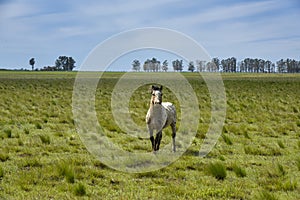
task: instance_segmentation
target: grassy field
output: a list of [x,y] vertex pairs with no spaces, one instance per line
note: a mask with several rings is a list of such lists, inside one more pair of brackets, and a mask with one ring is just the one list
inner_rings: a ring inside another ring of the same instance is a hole
[[[193,88],[197,96],[201,115],[197,134],[188,150],[176,161],[167,167],[156,171],[135,174],[116,171],[104,165],[88,152],[76,132],[72,112],[72,93],[76,73],[62,72],[58,73],[40,72],[0,72],[0,199],[296,199],[300,199],[300,74],[222,74],[226,91],[227,101],[227,112],[222,134],[213,150],[204,159],[197,156],[210,122],[210,97],[205,83],[197,73],[183,73]],[[98,86],[96,96],[96,109],[99,122],[105,129],[105,134],[115,143],[130,152],[151,152],[150,140],[129,137],[115,124],[110,108],[110,100],[112,91],[122,73],[105,73]],[[149,101],[148,84],[136,90],[130,101],[130,110],[133,120],[141,126],[145,126],[144,117],[147,111]],[[179,108],[178,100],[170,90],[166,89],[164,93],[164,99],[171,101]],[[171,142],[171,131],[168,127],[163,133],[162,146]]]

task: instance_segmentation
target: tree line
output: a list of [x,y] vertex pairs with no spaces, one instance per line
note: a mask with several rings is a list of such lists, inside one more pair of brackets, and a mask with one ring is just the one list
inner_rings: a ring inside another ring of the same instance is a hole
[[71,71],[76,67],[75,65],[76,61],[71,57],[65,56],[59,56],[55,61],[55,65],[53,66],[44,66],[44,67],[40,69],[36,68],[34,68],[35,62],[35,58],[31,58],[29,61],[29,66],[30,64],[32,68],[32,72],[33,70],[38,71],[38,70],[43,71]]
[[[202,60],[190,61],[187,66],[187,70],[192,72],[196,71],[201,72],[225,72],[234,73],[238,72],[261,73],[276,73],[274,72],[283,73],[300,73],[300,61],[293,59],[281,59],[274,63],[269,60],[266,60],[258,58],[246,58],[243,60],[239,61],[234,57],[229,58],[220,60],[219,58],[215,57],[211,61],[207,62]],[[132,62],[132,70],[135,71],[156,72],[161,71],[167,72],[169,69],[169,64],[167,60],[161,62],[155,58],[147,59],[142,65],[140,61],[136,59]],[[173,71],[183,71],[184,67],[183,60],[177,59],[171,62],[171,66],[173,69]]]

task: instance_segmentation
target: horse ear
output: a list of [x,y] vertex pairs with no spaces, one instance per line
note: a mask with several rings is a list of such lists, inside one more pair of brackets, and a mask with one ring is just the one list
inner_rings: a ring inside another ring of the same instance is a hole
[[155,88],[156,87],[152,85],[149,89],[149,93],[152,93]]
[[161,84],[160,90],[164,89],[163,88],[163,86]]

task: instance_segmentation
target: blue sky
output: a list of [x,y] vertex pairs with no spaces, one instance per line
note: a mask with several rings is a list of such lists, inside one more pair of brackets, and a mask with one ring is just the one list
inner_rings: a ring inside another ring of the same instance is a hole
[[[227,1],[219,0],[211,0],[207,1],[193,0],[188,1],[180,0],[154,0],[150,1],[130,0],[123,1],[119,0],[102,1],[98,0],[66,0],[62,1],[54,0],[50,1],[34,0],[0,0],[0,68],[25,68],[30,69],[28,62],[31,57],[36,58],[36,67],[52,66],[58,56],[63,55],[71,56],[77,61],[76,65],[80,66],[91,50],[108,38],[123,31],[146,27],[159,27],[171,29],[181,32],[191,37],[205,48],[211,57],[217,57],[221,59],[234,56],[240,60],[248,57],[268,59],[274,62],[282,58],[292,58],[300,60],[300,0],[269,0],[255,1],[231,0]],[[157,57],[161,60],[176,58],[172,55],[167,55],[154,51],[146,51],[136,55],[142,62],[147,58]],[[130,69],[132,60],[136,56],[131,54],[113,63],[113,69],[126,70]]]

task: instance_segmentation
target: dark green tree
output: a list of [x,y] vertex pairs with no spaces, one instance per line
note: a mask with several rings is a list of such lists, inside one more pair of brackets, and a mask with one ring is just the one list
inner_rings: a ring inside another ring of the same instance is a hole
[[136,72],[140,71],[140,61],[136,59],[135,59],[132,64],[132,70],[136,71]]
[[71,57],[63,56],[59,56],[57,60],[56,58],[55,65],[55,69],[58,71],[72,71],[75,67],[75,65],[76,61]]
[[214,70],[212,71],[219,71],[220,69],[220,62],[219,58],[216,57],[212,59],[212,63],[214,64]]
[[35,58],[31,58],[29,61],[29,63],[32,67],[32,72],[34,70],[35,60]]
[[180,73],[183,69],[183,60],[181,60],[175,59],[177,60],[172,61],[172,63],[174,71],[180,71]]
[[188,71],[194,72],[195,70],[194,62],[192,61],[189,62]]

